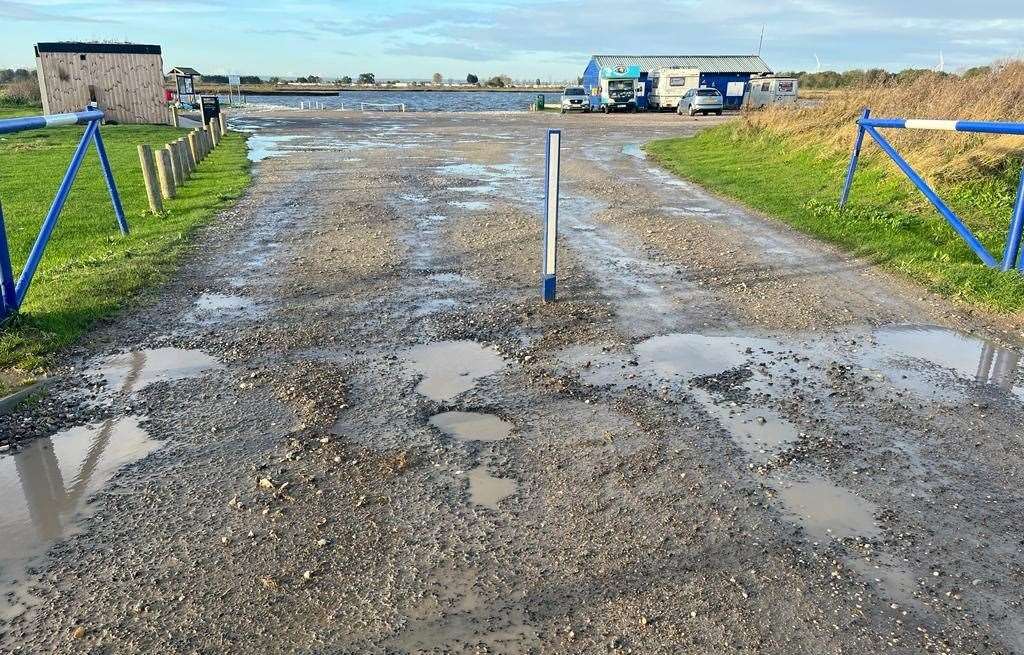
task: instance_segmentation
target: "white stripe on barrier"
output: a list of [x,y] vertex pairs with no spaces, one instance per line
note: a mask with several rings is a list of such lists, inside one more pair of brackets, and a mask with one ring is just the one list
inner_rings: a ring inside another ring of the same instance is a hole
[[547,202],[546,249],[544,261],[544,274],[549,275],[555,274],[558,213],[558,202],[560,143],[560,132],[551,132],[549,139],[549,155],[547,177],[548,184],[547,195]]
[[77,124],[78,118],[76,114],[72,114],[59,114],[44,116],[46,127],[51,127],[73,125]]
[[955,131],[958,121],[944,120],[918,119],[907,119],[905,122],[905,128],[910,129],[936,130]]

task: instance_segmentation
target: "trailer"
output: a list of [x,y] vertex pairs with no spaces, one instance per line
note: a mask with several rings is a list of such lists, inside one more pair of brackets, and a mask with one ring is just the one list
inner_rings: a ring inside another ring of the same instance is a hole
[[798,79],[791,77],[764,76],[752,78],[749,82],[744,99],[744,107],[755,109],[760,109],[768,106],[785,105],[796,105],[798,97]]
[[678,106],[680,98],[690,89],[699,87],[700,71],[693,68],[667,67],[654,70],[651,75],[651,89],[649,102],[651,109],[656,111],[665,110],[675,110]]

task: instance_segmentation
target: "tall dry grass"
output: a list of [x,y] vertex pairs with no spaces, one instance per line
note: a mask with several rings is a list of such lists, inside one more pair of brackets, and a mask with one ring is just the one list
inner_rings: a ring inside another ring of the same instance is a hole
[[[856,133],[855,121],[864,107],[870,108],[874,117],[927,118],[953,120],[965,119],[1024,122],[1024,61],[1005,61],[992,66],[992,73],[965,78],[928,73],[915,81],[854,88],[828,94],[819,106],[799,109],[773,108],[744,115],[745,128],[789,139],[801,145],[821,145],[823,156],[850,152]],[[1008,163],[1024,156],[1024,136],[986,135],[916,130],[885,130],[884,134],[917,170],[934,180],[959,181],[974,179],[1004,168]],[[866,148],[866,157],[876,156],[877,148]]]
[[30,78],[17,80],[0,87],[0,101],[10,104],[19,105],[38,105],[41,101],[41,96],[38,84],[35,78]]

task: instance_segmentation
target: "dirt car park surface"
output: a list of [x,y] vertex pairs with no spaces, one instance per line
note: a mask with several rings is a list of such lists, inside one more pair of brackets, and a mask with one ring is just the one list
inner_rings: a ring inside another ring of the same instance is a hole
[[[475,653],[1024,653],[1024,531],[1021,527],[1022,389],[1014,340],[1021,326],[956,306],[667,174],[646,160],[639,145],[652,138],[692,134],[723,119],[654,115],[446,114],[253,111],[231,117],[232,127],[251,131],[256,180],[244,199],[204,232],[178,278],[104,325],[66,356],[47,395],[0,418],[0,483],[5,499],[1,637],[5,652]],[[547,126],[564,128],[559,301],[541,304],[538,278],[544,133]]]

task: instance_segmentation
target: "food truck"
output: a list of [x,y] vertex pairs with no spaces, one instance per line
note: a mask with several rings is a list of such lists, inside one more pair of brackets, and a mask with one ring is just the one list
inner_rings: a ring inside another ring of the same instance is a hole
[[639,66],[618,66],[614,67],[605,67],[600,70],[598,86],[592,89],[594,100],[593,104],[600,107],[601,112],[607,113],[620,110],[632,112],[636,111],[638,104],[638,96],[643,93],[643,87],[640,81],[641,71]]

